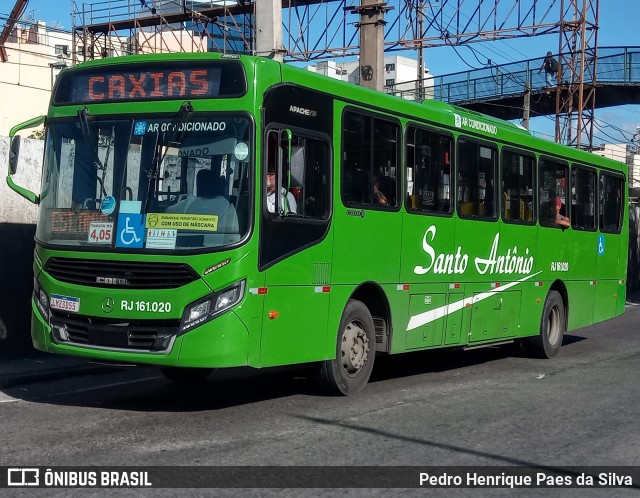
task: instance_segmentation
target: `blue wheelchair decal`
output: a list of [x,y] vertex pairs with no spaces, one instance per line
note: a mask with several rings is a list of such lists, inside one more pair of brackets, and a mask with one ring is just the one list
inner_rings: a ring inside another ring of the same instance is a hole
[[118,217],[118,227],[116,245],[117,247],[138,248],[142,248],[144,241],[144,229],[143,214],[126,214],[120,214]]

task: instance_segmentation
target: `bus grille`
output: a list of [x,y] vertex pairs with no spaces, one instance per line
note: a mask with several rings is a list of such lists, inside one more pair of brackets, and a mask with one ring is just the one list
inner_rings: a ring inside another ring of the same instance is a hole
[[95,260],[64,258],[50,258],[45,265],[45,270],[54,278],[60,281],[73,284],[100,287],[131,289],[167,289],[180,287],[199,279],[197,273],[187,264],[147,262]]
[[58,342],[91,347],[97,347],[136,351],[166,352],[170,348],[178,332],[179,320],[153,321],[136,320],[126,321],[100,321],[94,318],[64,315],[66,316],[51,316],[51,323],[54,336]]

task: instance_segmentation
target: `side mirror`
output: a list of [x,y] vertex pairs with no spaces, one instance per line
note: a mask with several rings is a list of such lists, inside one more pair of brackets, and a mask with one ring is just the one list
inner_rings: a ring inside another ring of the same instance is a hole
[[9,169],[8,169],[10,176],[16,173],[17,169],[19,154],[21,143],[21,135],[15,135],[12,140],[10,149],[9,154]]
[[24,122],[12,128],[9,133],[9,137],[11,141],[8,164],[8,173],[6,180],[8,186],[17,193],[31,202],[37,204],[39,203],[40,197],[29,190],[14,183],[12,176],[16,173],[21,145],[22,138],[16,133],[22,130],[39,126],[46,122],[46,116],[40,116]]

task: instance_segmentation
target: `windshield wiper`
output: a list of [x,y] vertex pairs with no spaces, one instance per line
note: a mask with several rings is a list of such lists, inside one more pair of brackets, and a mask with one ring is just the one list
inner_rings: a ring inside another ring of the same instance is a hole
[[[99,171],[103,171],[102,179],[98,177],[98,181],[100,184],[101,191],[103,196],[107,195],[104,185],[104,174],[106,173],[106,169],[99,157],[98,152],[99,143],[98,139],[94,134],[92,129],[88,122],[88,110],[86,106],[82,109],[77,111],[78,119],[83,137],[87,138],[89,142],[89,147],[94,157],[94,167]],[[92,147],[95,143],[96,148]]]
[[170,134],[167,136],[163,136],[164,152],[160,154],[161,145],[157,142],[151,162],[151,167],[148,172],[148,178],[147,191],[144,202],[142,213],[146,213],[153,189],[155,183],[159,173],[160,166],[164,160],[167,153],[170,147],[169,146],[175,139],[180,130],[180,126],[195,109],[190,100],[182,103],[176,115],[168,127]]

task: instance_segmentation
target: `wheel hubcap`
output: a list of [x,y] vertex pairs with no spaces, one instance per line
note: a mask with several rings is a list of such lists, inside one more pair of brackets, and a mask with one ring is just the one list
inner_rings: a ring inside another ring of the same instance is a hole
[[364,329],[359,322],[350,322],[346,327],[343,336],[341,348],[341,354],[343,367],[347,375],[354,376],[360,371],[367,362],[369,350],[369,340]]
[[554,307],[549,311],[548,322],[548,340],[551,345],[556,345],[559,339],[560,335],[560,313],[558,307]]

